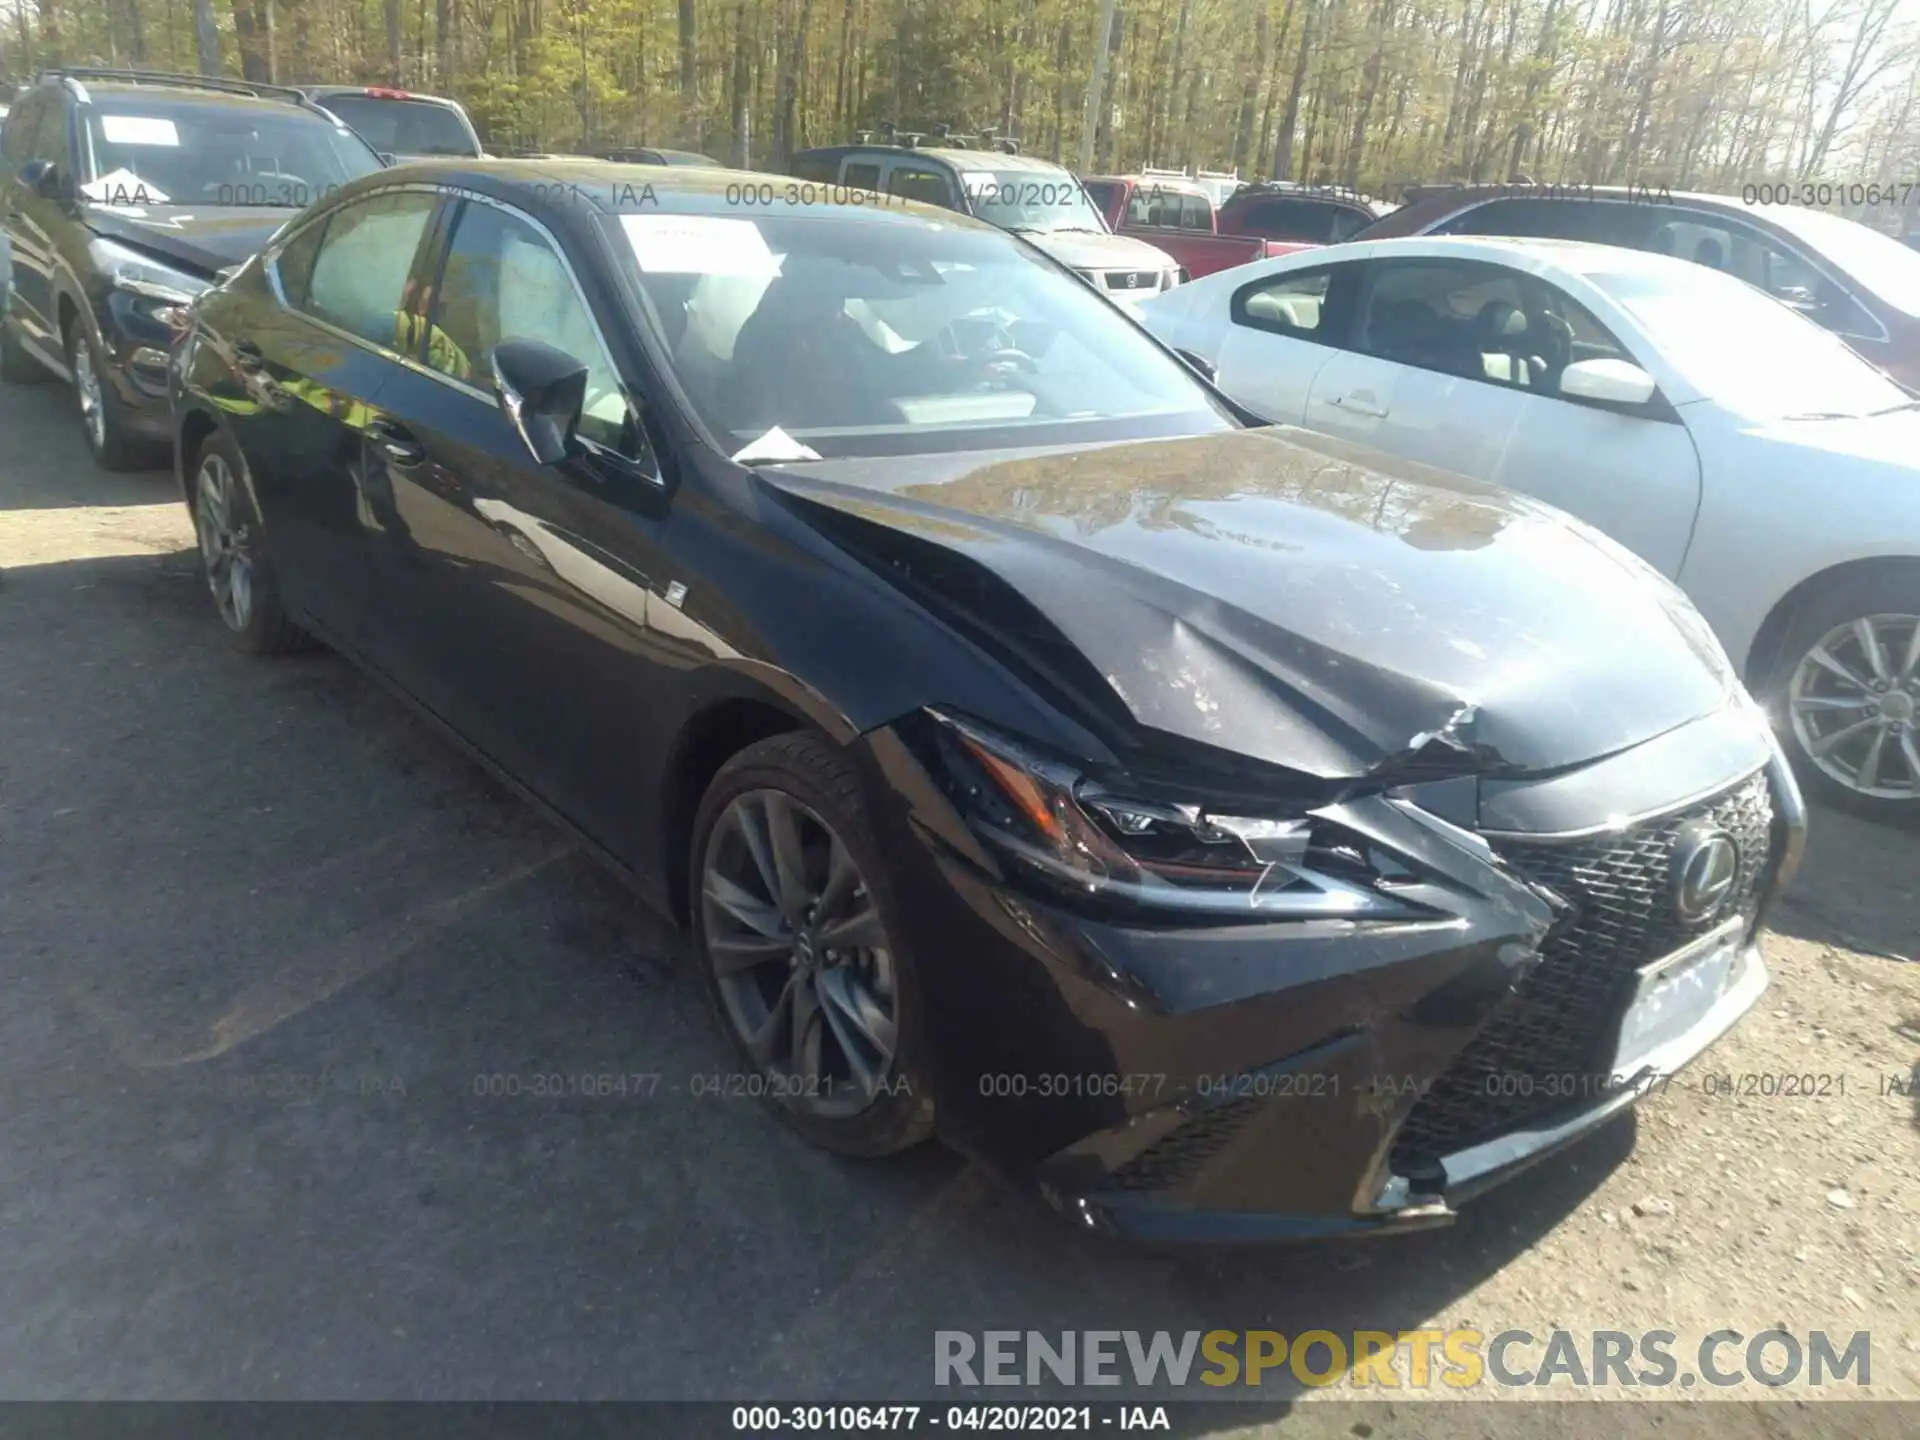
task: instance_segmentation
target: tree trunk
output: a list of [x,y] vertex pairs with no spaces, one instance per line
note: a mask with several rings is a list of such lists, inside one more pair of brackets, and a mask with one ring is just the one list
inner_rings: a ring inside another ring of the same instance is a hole
[[1268,52],[1271,38],[1268,0],[1255,0],[1255,40],[1253,57],[1236,122],[1232,152],[1231,167],[1236,173],[1246,165],[1253,139],[1254,118],[1262,82],[1267,68]]
[[730,164],[745,169],[749,160],[751,145],[751,81],[749,39],[746,11],[746,0],[737,0],[734,21],[734,48],[730,88],[731,98],[731,126]]
[[387,63],[387,80],[390,85],[400,86],[402,82],[402,17],[401,0],[385,0],[385,12]]
[[697,151],[702,143],[700,110],[698,96],[697,42],[698,38],[696,0],[678,0],[679,94],[684,142]]
[[1292,153],[1302,94],[1310,61],[1318,0],[1305,0],[1301,40],[1278,138],[1275,145],[1271,178],[1284,181],[1292,177]]

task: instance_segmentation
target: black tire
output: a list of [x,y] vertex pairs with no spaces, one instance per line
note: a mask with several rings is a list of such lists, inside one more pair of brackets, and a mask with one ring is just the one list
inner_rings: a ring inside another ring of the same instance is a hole
[[0,379],[8,383],[22,385],[43,383],[53,378],[52,372],[48,370],[23,347],[10,317],[0,321]]
[[[801,732],[778,735],[745,748],[720,768],[700,804],[693,827],[689,874],[694,959],[713,1011],[748,1077],[756,1077],[777,1112],[804,1136],[823,1149],[852,1157],[879,1157],[903,1151],[928,1139],[935,1129],[935,1101],[924,1025],[924,997],[880,850],[874,838],[855,769],[833,745],[815,734]],[[736,800],[757,791],[776,791],[810,809],[844,845],[882,926],[891,968],[896,1042],[885,1087],[877,1090],[856,1114],[822,1116],[776,1092],[781,1073],[762,1066],[752,1054],[727,1005],[710,951],[702,889],[716,828]]]
[[[282,604],[256,509],[252,502],[245,458],[236,443],[222,430],[209,435],[195,456],[188,492],[189,509],[194,523],[202,577],[206,580],[218,615],[231,643],[242,652],[258,655],[284,654],[313,648],[312,638],[289,618]],[[230,503],[229,520],[244,536],[248,599],[243,615],[223,598],[209,555],[208,529],[212,512],[203,515],[202,481],[210,461],[216,459],[226,467]]]
[[[76,318],[68,322],[64,342],[69,372],[74,378],[75,411],[80,415],[83,436],[94,461],[104,469],[117,472],[152,468],[157,462],[160,446],[130,435],[124,416],[125,408],[105,374],[99,352],[83,324]],[[82,386],[83,362],[95,378],[100,421],[97,428],[89,422]]]
[[[1904,824],[1920,824],[1920,778],[1907,751],[1920,751],[1920,714],[1914,714],[1905,731],[1890,730],[1881,752],[1880,789],[1907,790],[1906,796],[1866,794],[1824,769],[1795,724],[1794,677],[1814,649],[1841,628],[1871,617],[1912,617],[1920,625],[1920,565],[1908,569],[1862,572],[1814,592],[1799,604],[1783,632],[1768,673],[1756,687],[1807,794],[1819,801],[1869,818]],[[1920,708],[1920,666],[1914,674],[1900,675],[1911,627],[1882,618],[1878,627],[1881,651],[1892,674],[1886,690],[1904,715]],[[1834,657],[1864,676],[1870,672],[1847,648],[1858,643],[1844,637],[1832,645],[1846,652]],[[1853,751],[1842,743],[1828,762],[1845,769],[1853,759]],[[1845,711],[1846,722],[1856,713],[1864,716],[1889,703],[1867,692],[1875,710]],[[1831,681],[1832,694],[1849,697],[1857,687]],[[1873,735],[1868,730],[1853,744],[1863,746]],[[1887,654],[1889,637],[1900,654]]]

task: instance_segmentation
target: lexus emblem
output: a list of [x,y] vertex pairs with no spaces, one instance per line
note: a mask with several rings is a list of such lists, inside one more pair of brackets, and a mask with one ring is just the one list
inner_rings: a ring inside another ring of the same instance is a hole
[[1739,872],[1740,852],[1733,838],[1726,832],[1697,821],[1683,829],[1676,843],[1673,859],[1674,908],[1679,919],[1686,924],[1701,924],[1718,914],[1734,887]]
[[1127,276],[1126,283],[1127,288],[1137,288],[1140,282],[1140,278],[1138,272],[1129,272]]

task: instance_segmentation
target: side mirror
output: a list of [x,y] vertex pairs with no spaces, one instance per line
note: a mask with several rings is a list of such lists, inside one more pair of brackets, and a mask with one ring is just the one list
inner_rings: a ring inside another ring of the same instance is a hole
[[1642,368],[1627,361],[1615,359],[1594,359],[1576,362],[1567,366],[1560,377],[1559,391],[1562,396],[1624,406],[1643,406],[1652,398],[1657,388],[1654,379]]
[[1217,383],[1217,368],[1210,362],[1192,351],[1184,349],[1176,349],[1174,353],[1188,365],[1210,383]]
[[495,388],[507,415],[532,457],[541,465],[554,465],[571,453],[585,398],[588,367],[567,353],[539,341],[516,339],[504,341],[494,348],[492,365]]
[[64,197],[64,183],[58,165],[53,161],[35,158],[23,166],[20,172],[20,180],[38,198],[57,201]]
[[396,155],[392,152],[376,152],[378,158],[384,167],[392,168],[397,162]]

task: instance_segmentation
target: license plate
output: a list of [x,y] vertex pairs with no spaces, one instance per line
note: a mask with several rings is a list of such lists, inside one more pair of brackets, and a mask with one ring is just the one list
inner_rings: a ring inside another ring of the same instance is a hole
[[1690,1031],[1713,1007],[1725,991],[1739,952],[1739,927],[1719,930],[1642,971],[1632,1000],[1623,1019],[1614,1065],[1615,1074],[1632,1075],[1654,1052]]

